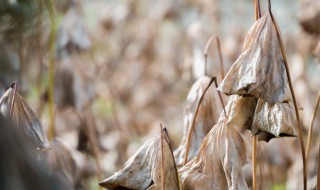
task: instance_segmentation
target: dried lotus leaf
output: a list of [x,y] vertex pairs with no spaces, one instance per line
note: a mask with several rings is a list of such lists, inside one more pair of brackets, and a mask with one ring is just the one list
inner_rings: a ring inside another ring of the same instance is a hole
[[[128,161],[125,163],[124,168],[117,172],[112,176],[99,183],[102,186],[108,189],[114,190],[119,189],[162,189],[162,182],[161,159],[161,148],[160,137],[158,136],[148,141],[143,145],[140,148],[134,155],[130,157]],[[165,180],[164,182],[166,190],[176,190],[180,189],[180,185],[177,171],[172,151],[169,142],[169,138],[165,130],[163,130],[163,146],[164,162]]]
[[[229,100],[227,105],[226,108],[228,115],[227,126],[231,125],[232,126],[236,128],[240,132],[246,129],[252,130],[251,129],[251,128],[258,99],[256,97],[250,96],[246,96],[232,95]],[[220,117],[224,117],[224,113],[222,113]]]
[[265,101],[261,99],[259,99],[256,109],[255,117],[253,122],[252,131],[253,134],[258,134],[259,139],[267,141],[274,137],[287,136],[296,136],[295,128],[297,124],[295,117],[294,109],[291,103],[276,103],[272,105]]
[[242,52],[240,56],[233,65],[220,85],[218,89],[228,95],[236,94],[241,95],[254,95],[255,97],[263,99],[270,103],[289,101],[291,98],[283,59],[277,37],[276,29],[272,22],[271,16],[268,14],[259,19],[251,28],[246,37]]
[[6,117],[10,117],[10,112],[12,100],[15,95],[15,98],[12,110],[12,117],[16,124],[23,129],[26,134],[28,138],[30,138],[36,147],[37,148],[42,149],[46,149],[50,147],[49,142],[44,132],[43,131],[41,124],[39,120],[36,116],[35,114],[18,92],[14,92],[15,90],[11,87],[10,87],[1,98],[0,101],[0,111],[2,115]]
[[[191,139],[190,149],[188,155],[188,160],[192,159],[198,154],[201,143],[212,127],[218,120],[220,107],[217,105],[217,101],[214,101],[219,99],[218,94],[216,93],[214,88],[209,88],[205,95],[201,104],[201,108],[197,116],[194,130],[192,134]],[[200,99],[209,83],[211,79],[207,76],[203,76],[196,81],[193,85],[187,96],[185,109],[184,114],[184,131],[183,135],[182,140],[177,150],[174,151],[177,167],[182,166],[184,159],[186,151],[186,147],[188,134],[194,117],[195,111]]]
[[123,189],[146,189],[153,184],[153,178],[152,174],[154,166],[156,159],[157,153],[159,150],[160,140],[159,136],[149,140],[140,147],[135,154],[131,156],[122,169],[114,174],[110,177],[106,179],[98,184],[110,190]]
[[[164,183],[162,183],[161,159],[162,159],[161,155],[161,151],[158,151],[158,153],[156,159],[155,166],[153,170],[153,174],[154,188],[150,188],[156,190],[163,190],[161,189],[170,190],[180,190],[180,183],[176,166],[173,154],[170,145],[169,141],[169,137],[166,131],[166,129],[162,130],[163,146],[164,169]],[[162,188],[162,184],[164,184],[164,188]]]
[[182,183],[182,188],[185,190],[191,190],[195,189],[200,190],[218,190],[223,189],[240,190],[244,190],[248,189],[242,169],[242,167],[246,159],[246,150],[245,143],[236,129],[231,126],[226,126],[226,120],[223,118],[213,127],[206,137],[201,145],[200,153],[192,160],[179,170]]

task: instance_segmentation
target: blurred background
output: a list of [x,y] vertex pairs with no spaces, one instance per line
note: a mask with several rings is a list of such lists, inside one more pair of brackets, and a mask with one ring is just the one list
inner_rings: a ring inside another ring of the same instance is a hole
[[[17,81],[18,89],[40,119],[44,129],[48,134],[50,123],[49,101],[50,71],[54,75],[54,135],[58,140],[53,142],[53,147],[63,146],[70,155],[74,168],[60,174],[68,176],[67,181],[75,189],[98,189],[97,176],[100,180],[109,176],[122,166],[144,141],[160,133],[159,122],[167,127],[174,149],[178,146],[182,137],[184,102],[191,86],[199,77],[204,75],[204,48],[210,37],[214,35],[220,37],[225,74],[241,52],[245,36],[255,21],[253,0],[234,1],[230,0],[139,0],[53,0],[53,7],[49,1],[37,0],[0,0],[0,94],[3,94],[13,81]],[[281,30],[298,103],[302,109],[300,113],[306,135],[314,109],[317,93],[320,88],[320,2],[316,0],[272,0],[272,10]],[[267,170],[263,175],[269,183],[269,189],[294,189],[301,178],[300,151],[297,140],[292,138],[274,139],[269,143],[261,143]],[[208,76],[217,76],[220,83],[220,65],[216,45],[211,45],[208,57]],[[314,147],[309,166],[310,170],[310,185],[316,173],[316,164],[318,147]],[[320,114],[316,117],[314,137],[319,136]],[[267,0],[261,0],[262,14],[267,12]],[[49,18],[53,9],[53,22]],[[319,138],[314,138],[313,142],[319,142]],[[55,63],[50,66],[50,59]]]

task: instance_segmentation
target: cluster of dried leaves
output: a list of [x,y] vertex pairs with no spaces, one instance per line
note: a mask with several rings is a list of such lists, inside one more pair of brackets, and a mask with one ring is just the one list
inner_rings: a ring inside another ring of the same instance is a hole
[[[53,129],[49,128],[49,141],[45,134],[48,130],[48,119],[42,114],[52,91],[39,89],[42,98],[35,113],[24,99],[26,82],[19,89],[14,83],[6,92],[3,86],[8,86],[8,82],[19,77],[18,87],[22,83],[24,62],[28,62],[34,54],[39,61],[38,83],[41,88],[41,79],[45,78],[42,72],[47,71],[46,52],[47,41],[41,39],[49,37],[39,30],[34,34],[40,39],[34,42],[22,35],[18,54],[14,53],[14,48],[1,46],[1,60],[15,60],[19,57],[19,64],[0,65],[0,122],[4,129],[0,145],[9,144],[1,147],[2,161],[1,176],[5,176],[6,171],[14,171],[1,179],[0,189],[85,189],[92,185],[85,184],[89,178],[89,183],[99,184],[108,189],[246,189],[252,188],[253,173],[250,167],[253,161],[251,135],[262,141],[271,142],[267,144],[258,144],[257,150],[258,168],[258,189],[268,189],[272,183],[284,183],[287,179],[287,187],[291,189],[303,189],[303,170],[301,157],[295,141],[278,137],[291,136],[295,137],[299,135],[296,104],[295,105],[281,40],[281,35],[272,15],[268,12],[255,22],[245,37],[242,50],[238,48],[243,40],[241,34],[224,45],[225,58],[236,62],[230,67],[224,64],[220,53],[221,68],[225,67],[229,69],[225,77],[222,70],[220,86],[212,87],[219,79],[209,76],[213,73],[218,76],[219,66],[206,65],[201,50],[210,32],[203,25],[210,19],[212,28],[219,28],[219,11],[217,2],[200,1],[196,3],[191,1],[173,3],[158,1],[152,5],[147,6],[139,2],[129,1],[114,9],[106,11],[101,20],[102,31],[95,29],[95,36],[90,36],[83,8],[82,1],[55,1],[57,10],[64,15],[58,31],[55,44],[54,99],[55,104]],[[319,59],[320,49],[318,20],[320,10],[317,2],[310,0],[303,6],[299,20],[307,40],[307,53]],[[146,136],[152,126],[158,125],[160,118],[174,118],[175,124],[183,123],[183,129],[169,125],[168,129],[174,138],[170,141],[167,129],[162,129],[159,135],[148,140],[135,152],[118,172],[112,174],[137,148],[136,136]],[[311,132],[306,151],[308,164],[308,186],[314,189],[317,184],[318,148],[319,138],[311,138]],[[176,122],[180,96],[177,92],[181,92],[188,84],[184,81],[192,81],[193,77],[198,78],[189,91],[184,105],[183,122]],[[185,18],[192,18],[187,12],[195,13],[194,7],[207,13],[208,18],[202,18],[187,26]],[[183,130],[182,140],[176,149],[177,142],[176,133]],[[311,126],[317,126],[319,121],[315,111]],[[34,187],[34,179],[42,180],[38,187]],[[39,49],[31,50],[25,44],[29,43]],[[21,170],[29,173],[30,177],[17,171]],[[111,176],[102,181],[103,175]],[[289,177],[278,178],[288,173]],[[11,179],[17,179],[18,183],[13,183]],[[316,127],[313,133],[320,133]],[[221,96],[217,90],[226,94]],[[0,43],[4,44],[0,34]],[[216,42],[220,49],[220,40]],[[41,23],[33,22],[39,27]],[[185,35],[179,34],[187,30]],[[22,151],[12,151],[18,148]]]
[[[298,111],[290,79],[286,57],[284,53],[281,34],[272,14],[269,1],[269,12],[257,20],[246,36],[241,54],[225,76],[217,89],[230,96],[227,106],[218,118],[216,104],[219,100],[212,90],[205,96],[206,91],[212,83],[208,77],[201,77],[192,87],[188,95],[185,116],[184,134],[181,144],[174,153],[177,168],[170,172],[174,164],[163,164],[162,159],[169,159],[173,161],[171,148],[166,154],[157,144],[155,139],[148,141],[128,160],[123,169],[99,184],[109,189],[151,189],[157,187],[158,179],[154,178],[155,173],[162,174],[163,189],[201,189],[205,190],[212,189],[248,189],[252,184],[247,184],[243,167],[248,160],[246,150],[246,144],[241,133],[248,128],[253,136],[257,136],[259,140],[268,142],[273,138],[288,136],[297,136],[299,130],[302,149],[302,158],[305,159],[303,141],[300,127],[297,123]],[[172,175],[178,173],[172,181],[164,180],[164,176]],[[160,166],[165,168],[162,173],[158,170]],[[197,118],[199,107],[201,111]],[[302,166],[305,167],[305,160]]]

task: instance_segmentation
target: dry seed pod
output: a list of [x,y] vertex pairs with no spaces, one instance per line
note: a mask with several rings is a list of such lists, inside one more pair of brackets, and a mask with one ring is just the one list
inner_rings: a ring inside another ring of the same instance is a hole
[[270,14],[267,14],[259,19],[251,28],[246,37],[242,53],[233,65],[224,79],[221,83],[218,89],[228,95],[234,94],[245,95],[253,95],[258,98],[261,98],[272,104],[278,102],[289,101],[291,97],[284,64],[280,49],[279,43],[277,37],[276,29],[273,24]]
[[[190,149],[188,156],[188,160],[192,159],[198,154],[201,143],[212,127],[217,121],[219,116],[218,114],[219,108],[215,100],[219,99],[218,95],[213,88],[209,88],[201,104],[201,108],[198,114],[195,125],[196,125],[192,135]],[[210,78],[206,76],[203,76],[196,81],[193,85],[187,96],[186,105],[184,116],[184,131],[181,143],[177,150],[173,151],[176,159],[177,167],[182,166],[185,156],[186,148],[188,133],[192,124],[192,120],[193,120],[196,108],[205,89],[208,85],[210,81]]]
[[[122,169],[118,172],[117,172],[112,176],[99,183],[102,187],[113,190],[118,189],[162,189],[161,155],[161,138],[158,136],[144,143],[135,154],[129,158]],[[180,189],[179,181],[173,155],[169,143],[169,139],[164,129],[163,132],[163,144],[164,166],[165,177],[164,184],[166,190],[175,190]]]
[[297,123],[295,118],[293,106],[289,103],[278,103],[278,102],[273,105],[270,104],[261,99],[259,99],[258,103],[256,108],[255,115],[252,127],[252,132],[254,135],[258,134],[259,140],[263,140],[268,141],[273,137],[288,136],[296,136],[295,128]]
[[42,149],[46,149],[50,147],[48,140],[46,136],[43,131],[40,121],[32,110],[22,97],[21,97],[19,93],[12,88],[13,84],[5,93],[1,98],[0,101],[0,113],[6,117],[10,117],[10,111],[13,101],[12,115],[13,120],[14,120],[19,127],[23,128],[23,129],[26,134],[32,141],[36,147],[37,148]]
[[225,118],[221,117],[220,121],[213,127],[206,137],[201,145],[200,151],[196,158],[195,158],[179,170],[182,182],[182,188],[185,190],[191,190],[195,189],[200,190],[219,190],[221,189],[244,190],[248,189],[243,173],[242,167],[246,159],[246,150],[245,143],[241,136],[233,126],[227,126]]

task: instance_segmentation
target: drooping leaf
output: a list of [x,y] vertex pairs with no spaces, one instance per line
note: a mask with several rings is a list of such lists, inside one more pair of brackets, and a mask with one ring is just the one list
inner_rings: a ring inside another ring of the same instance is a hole
[[[217,105],[218,97],[217,93],[215,92],[214,88],[209,88],[201,104],[201,108],[199,111],[196,121],[194,130],[192,135],[191,140],[190,150],[188,156],[188,160],[192,159],[198,154],[200,146],[204,138],[208,133],[214,124],[217,122],[221,108]],[[203,76],[196,81],[193,85],[187,96],[186,105],[184,113],[184,131],[183,135],[182,140],[177,150],[173,151],[175,155],[177,166],[181,166],[183,163],[186,151],[186,147],[188,134],[195,114],[196,108],[205,89],[208,85],[210,81],[210,78],[206,76]]]
[[[154,184],[152,188],[152,189],[163,190],[161,189],[172,190],[181,190],[180,185],[180,183],[174,157],[171,148],[168,133],[167,135],[166,129],[162,129],[162,137],[163,146],[162,144],[163,155],[162,155],[158,153],[155,161],[156,161],[155,167],[153,170],[153,175]],[[164,160],[163,159],[164,167],[163,165],[164,172],[162,173],[161,166],[162,157]],[[164,177],[161,176],[164,173]],[[163,184],[165,186],[162,188]],[[164,179],[164,181],[161,180]]]
[[260,140],[270,141],[269,140],[274,137],[287,136],[296,136],[295,128],[297,124],[295,118],[293,105],[289,103],[278,103],[278,102],[273,105],[270,104],[261,99],[259,99],[256,109],[255,116],[252,127],[252,133],[258,135]]
[[241,95],[253,95],[258,98],[262,98],[269,103],[273,104],[276,102],[291,101],[291,97],[284,64],[275,28],[272,22],[271,16],[267,14],[256,21],[256,23],[251,28],[246,37],[243,48],[242,53],[233,65],[220,85],[218,89],[228,95],[236,94]]
[[182,187],[185,190],[197,189],[198,190],[215,190],[226,189],[239,190],[248,189],[242,169],[242,167],[246,159],[246,146],[241,136],[235,128],[231,125],[227,125],[225,118],[221,117],[217,124],[213,127],[206,137],[201,145],[200,152],[196,157],[178,171],[181,175]]
[[20,95],[18,92],[14,92],[15,90],[11,87],[10,87],[1,98],[0,101],[0,113],[6,117],[10,117],[10,111],[12,103],[12,99],[13,99],[15,95],[15,98],[12,110],[12,117],[16,124],[23,129],[27,136],[33,141],[35,146],[40,149],[46,149],[50,147],[48,140],[43,130],[40,122],[36,115],[25,101]]
[[[139,148],[139,150],[132,156],[129,159],[125,164],[123,168],[110,177],[99,183],[102,187],[113,190],[118,189],[162,189],[162,182],[161,159],[161,137],[157,136],[149,140]],[[169,140],[167,133],[163,129],[163,145],[164,165],[165,179],[164,184],[166,189],[171,190],[169,189],[175,190],[179,189],[179,181],[175,164],[174,158],[170,147]]]
[[[252,124],[254,117],[256,106],[258,100],[256,97],[250,96],[246,96],[232,95],[230,98],[228,103],[226,107],[226,110],[228,110],[228,116],[227,125],[231,125],[235,127],[238,131],[242,131],[245,129],[251,129]],[[224,114],[222,112],[221,117],[224,117]]]

